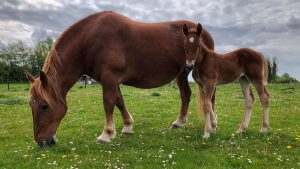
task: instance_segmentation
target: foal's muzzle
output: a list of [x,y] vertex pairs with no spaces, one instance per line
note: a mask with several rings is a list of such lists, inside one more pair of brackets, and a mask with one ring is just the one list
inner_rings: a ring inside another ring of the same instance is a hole
[[47,138],[48,139],[42,140],[36,144],[40,145],[38,146],[42,148],[43,148],[47,146],[52,146],[56,144],[56,140],[55,135],[51,135]]
[[186,68],[186,73],[189,74],[194,67],[194,64],[186,64],[185,70]]

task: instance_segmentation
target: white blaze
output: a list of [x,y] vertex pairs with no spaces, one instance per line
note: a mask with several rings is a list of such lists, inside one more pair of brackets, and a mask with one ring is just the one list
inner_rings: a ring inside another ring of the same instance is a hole
[[193,43],[194,41],[194,37],[191,37],[189,40],[190,43]]

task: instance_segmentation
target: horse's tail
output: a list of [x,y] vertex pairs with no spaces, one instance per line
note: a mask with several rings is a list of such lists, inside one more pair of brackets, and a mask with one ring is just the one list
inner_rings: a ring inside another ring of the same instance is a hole
[[263,81],[264,85],[267,85],[268,81],[268,61],[266,57],[264,55],[263,58],[263,65],[264,67],[263,72],[264,70],[263,75]]
[[196,107],[197,111],[196,109],[198,115],[200,116],[198,117],[203,117],[204,114],[203,109],[202,102],[203,102],[202,98],[203,98],[201,90],[203,90],[202,87],[201,87],[198,85],[196,85]]

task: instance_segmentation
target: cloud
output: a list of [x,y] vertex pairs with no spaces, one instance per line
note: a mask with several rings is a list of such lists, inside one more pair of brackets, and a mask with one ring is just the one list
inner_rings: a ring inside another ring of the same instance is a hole
[[63,30],[78,20],[86,16],[99,11],[110,10],[118,12],[127,16],[135,20],[146,22],[157,22],[186,19],[195,22],[200,22],[212,35],[215,41],[217,52],[224,53],[242,47],[249,47],[260,51],[268,56],[277,56],[279,63],[279,69],[280,73],[287,72],[300,79],[300,75],[298,65],[300,49],[296,44],[300,44],[300,1],[288,0],[282,1],[278,0],[270,1],[253,0],[249,1],[234,0],[230,1],[224,0],[217,0],[213,1],[205,0],[201,1],[167,0],[163,1],[157,0],[150,1],[142,0],[124,0],[114,1],[78,0],[74,1],[62,0],[2,0],[0,4],[0,35],[2,43],[7,43],[19,40],[25,41],[26,43],[33,44],[47,36],[51,36],[55,38],[60,35]]

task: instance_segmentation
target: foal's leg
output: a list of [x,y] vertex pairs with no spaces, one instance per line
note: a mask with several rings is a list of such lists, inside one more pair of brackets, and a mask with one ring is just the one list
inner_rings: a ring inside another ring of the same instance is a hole
[[133,129],[132,131],[133,125],[133,119],[131,115],[128,111],[124,103],[123,97],[121,92],[120,87],[118,87],[118,91],[116,101],[116,105],[119,110],[120,110],[122,117],[124,126],[122,130],[122,133],[127,134],[133,134]]
[[179,77],[177,79],[177,84],[179,88],[180,92],[181,104],[181,110],[179,115],[176,121],[173,122],[171,128],[179,128],[183,127],[184,123],[186,123],[187,115],[188,108],[190,100],[191,92],[188,82],[188,75],[185,71],[184,73],[181,73]]
[[264,83],[260,83],[254,86],[256,87],[256,88],[260,98],[261,104],[262,102],[263,111],[262,122],[262,126],[260,130],[260,132],[264,132],[263,133],[267,132],[267,131],[269,127],[269,95],[264,85],[262,84]]
[[118,85],[116,79],[112,73],[104,73],[106,74],[101,76],[104,77],[106,77],[101,81],[103,93],[103,100],[104,108],[106,115],[106,121],[102,134],[97,138],[97,142],[100,143],[107,143],[111,141],[111,139],[115,137],[116,133],[114,121],[113,116],[114,107],[116,104],[116,100],[118,93]]
[[254,96],[252,91],[251,88],[250,83],[247,79],[242,77],[239,81],[241,87],[243,91],[245,104],[245,111],[240,127],[236,132],[237,133],[241,133],[245,131],[248,127],[252,112],[252,108],[254,100]]
[[213,112],[212,108],[212,104],[211,100],[214,92],[215,87],[214,83],[206,83],[204,86],[203,104],[203,109],[205,117],[205,130],[203,138],[206,139],[209,137],[211,132],[213,132],[213,130],[211,122],[211,113]]
[[211,101],[212,105],[212,112],[210,113],[211,123],[213,130],[213,132],[216,132],[217,124],[217,116],[215,110],[215,99],[216,87],[215,87],[212,97]]

